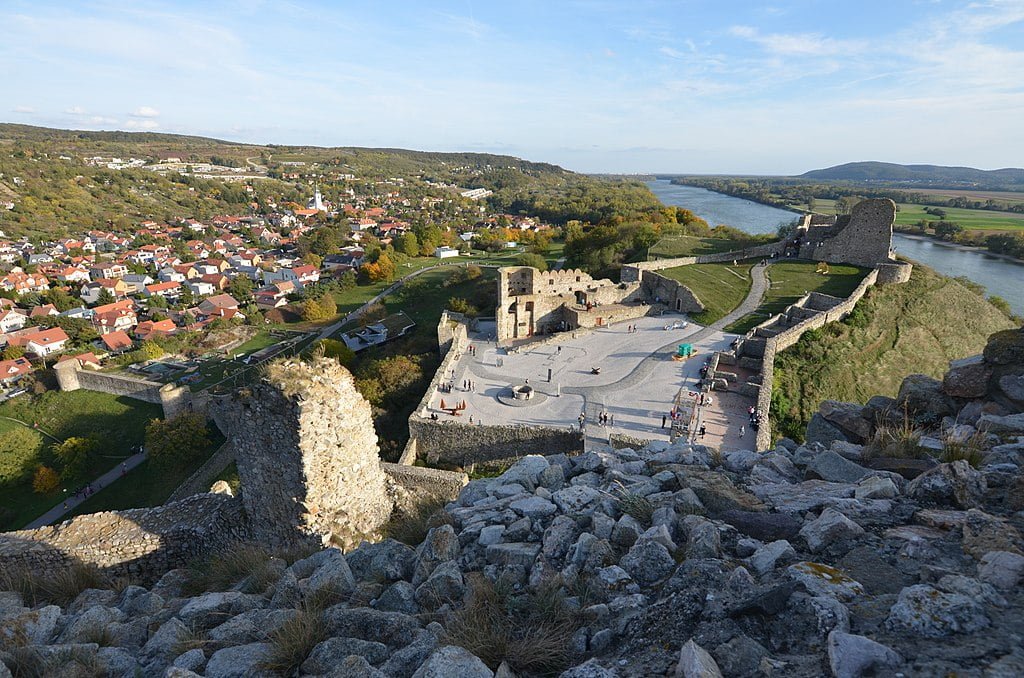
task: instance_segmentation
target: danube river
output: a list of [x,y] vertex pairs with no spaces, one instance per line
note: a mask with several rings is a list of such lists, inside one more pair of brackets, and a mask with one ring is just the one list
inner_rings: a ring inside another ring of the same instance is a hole
[[[893,244],[898,255],[920,262],[945,275],[966,277],[984,286],[989,294],[998,296],[1008,301],[1015,314],[1024,315],[1024,264],[990,256],[981,251],[944,246],[928,238],[913,238],[895,234]],[[725,224],[753,234],[773,233],[779,225],[793,220],[796,214],[747,200],[694,187],[674,185],[665,180],[647,181],[647,186],[665,205],[676,205],[689,209],[712,225]]]

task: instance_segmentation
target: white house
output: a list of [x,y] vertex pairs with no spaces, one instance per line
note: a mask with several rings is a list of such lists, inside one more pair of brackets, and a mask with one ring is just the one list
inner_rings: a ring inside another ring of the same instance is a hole
[[461,254],[458,249],[448,246],[438,246],[434,252],[434,256],[440,259],[452,258],[453,257],[457,257]]

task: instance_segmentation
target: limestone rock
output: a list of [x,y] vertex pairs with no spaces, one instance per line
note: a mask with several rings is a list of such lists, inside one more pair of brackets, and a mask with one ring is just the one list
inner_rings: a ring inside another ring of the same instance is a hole
[[532,492],[538,486],[541,474],[551,466],[546,458],[540,455],[527,455],[518,460],[495,480],[501,484],[511,484],[516,483],[524,487],[528,492]]
[[327,674],[327,678],[391,678],[390,676],[375,668],[363,657],[356,655],[351,655],[342,659],[340,663],[336,665],[331,673]]
[[643,586],[649,586],[667,577],[674,569],[676,564],[668,550],[664,545],[653,539],[640,539],[634,545],[622,559],[620,563],[622,568],[635,580]]
[[334,606],[323,612],[323,622],[325,627],[332,636],[356,638],[384,643],[390,648],[404,647],[414,641],[420,629],[420,625],[416,618],[401,613],[379,611],[366,608],[346,608],[342,606]]
[[520,499],[511,503],[510,508],[522,515],[531,519],[543,518],[553,514],[558,510],[555,504],[538,496],[531,496],[531,497]]
[[952,415],[954,411],[952,402],[943,390],[942,382],[922,374],[912,374],[905,378],[900,387],[897,399],[897,407],[902,410],[904,408],[913,415],[918,423],[927,424],[940,421],[944,416]]
[[858,404],[827,400],[820,403],[819,412],[823,418],[842,432],[850,442],[861,444],[866,442],[873,436],[874,428],[871,422],[863,417],[863,408]]
[[412,578],[417,553],[409,546],[390,538],[377,543],[362,543],[359,548],[346,554],[345,558],[354,577],[361,581],[378,581],[382,578],[388,581],[394,581]]
[[315,646],[301,666],[302,672],[314,674],[322,674],[330,672],[334,666],[338,665],[348,656],[357,655],[363,658],[370,664],[379,664],[387,660],[390,653],[387,646],[382,643],[351,638],[339,637],[333,637],[325,640]]
[[675,673],[676,678],[721,678],[722,674],[714,658],[691,638],[681,649],[679,659]]
[[721,551],[720,536],[716,526],[708,520],[695,516],[687,516],[684,522],[688,535],[686,550],[687,557],[699,559],[706,558],[718,558]]
[[454,561],[446,561],[435,568],[428,579],[416,589],[415,598],[417,603],[428,610],[434,610],[446,603],[453,605],[460,604],[466,590],[461,570]]
[[864,534],[864,529],[836,510],[829,508],[824,510],[818,518],[805,524],[799,533],[805,539],[811,552],[816,553],[835,542],[848,539]]
[[854,496],[855,486],[847,483],[836,483],[820,480],[809,480],[796,484],[772,484],[760,485],[752,488],[756,495],[780,511],[801,513],[819,509],[837,498],[848,498]]
[[269,643],[254,643],[245,645],[226,648],[219,650],[212,655],[207,663],[205,674],[206,678],[269,678],[276,674],[261,669],[260,665],[269,658],[272,647]]
[[811,418],[806,428],[805,435],[805,442],[809,445],[815,443],[819,444],[827,448],[836,442],[857,442],[849,437],[844,431],[824,418],[820,412],[816,412]]
[[990,414],[983,414],[979,419],[977,427],[981,430],[998,435],[1024,435],[1024,413],[1018,413],[1001,416]]
[[865,637],[834,630],[827,637],[829,663],[835,678],[859,678],[866,675],[882,675],[898,668],[902,661],[901,657],[890,648]]
[[1003,375],[998,381],[999,388],[1009,399],[1019,403],[1024,403],[1024,375]]
[[597,659],[591,659],[586,662],[563,672],[559,676],[559,678],[618,678],[618,674],[614,671],[603,667],[599,664]]
[[991,334],[983,351],[983,355],[986,362],[996,366],[1019,365],[1024,364],[1024,333],[1019,328],[1001,331]]
[[918,584],[906,588],[901,591],[896,603],[891,608],[886,623],[892,629],[902,629],[925,637],[936,638],[956,633],[969,633],[987,627],[990,623],[979,603],[964,595],[943,592],[925,584]]
[[971,509],[966,514],[963,526],[963,548],[965,552],[980,560],[989,551],[1005,551],[1021,553],[1022,538],[1020,533],[1017,529],[1000,518],[991,515],[977,509]]
[[413,678],[445,678],[457,676],[461,678],[492,678],[494,674],[479,658],[460,647],[454,646],[445,646],[434,651],[413,675]]
[[818,479],[832,482],[849,483],[856,483],[869,473],[869,470],[845,458],[833,451],[827,450],[816,455],[807,469],[804,476],[808,479]]
[[981,581],[988,583],[1001,590],[1012,591],[1024,577],[1024,556],[1019,554],[1005,551],[992,551],[982,556],[978,576]]
[[178,616],[185,624],[199,628],[210,628],[222,622],[231,613],[244,597],[242,593],[235,591],[207,593],[191,599],[179,612]]
[[795,550],[787,540],[777,540],[763,546],[748,558],[748,562],[754,571],[761,575],[768,573],[776,567],[796,559],[797,555]]
[[375,602],[374,607],[382,611],[395,612],[410,615],[418,614],[420,610],[416,598],[416,590],[411,583],[399,580],[386,589]]
[[557,491],[553,493],[552,499],[561,511],[567,514],[583,513],[590,507],[598,502],[602,497],[601,493],[592,487],[573,485]]
[[313,593],[321,591],[329,591],[339,594],[346,594],[354,590],[356,583],[353,575],[344,555],[337,549],[326,549],[328,556],[324,558],[308,580],[306,588],[308,592]]
[[774,513],[732,510],[721,514],[720,518],[725,522],[734,527],[742,533],[762,541],[789,539],[796,537],[801,527],[801,521],[789,513]]
[[412,582],[415,587],[423,583],[440,563],[447,561],[455,560],[459,554],[459,541],[452,525],[443,525],[429,530],[425,539],[416,550],[416,559]]
[[787,571],[792,579],[804,585],[807,590],[813,594],[831,596],[843,601],[851,600],[864,592],[863,586],[840,570],[821,563],[803,561],[787,567]]
[[7,617],[0,626],[0,639],[9,638],[15,628],[20,629],[28,643],[36,645],[43,645],[49,643],[59,620],[61,616],[61,609],[55,605],[49,605],[33,611],[27,611]]
[[975,470],[964,460],[959,460],[952,463],[940,465],[922,474],[910,482],[906,489],[907,496],[918,500],[944,505],[952,505],[962,508],[972,508],[978,506],[980,501],[986,490],[986,483],[984,475]]
[[859,500],[874,499],[890,499],[898,496],[899,491],[896,485],[891,478],[887,477],[870,476],[859,481],[855,490],[855,498]]
[[977,355],[952,361],[948,370],[943,379],[943,389],[947,395],[960,398],[981,398],[987,393],[989,380],[992,375],[992,367],[986,363],[982,355]]

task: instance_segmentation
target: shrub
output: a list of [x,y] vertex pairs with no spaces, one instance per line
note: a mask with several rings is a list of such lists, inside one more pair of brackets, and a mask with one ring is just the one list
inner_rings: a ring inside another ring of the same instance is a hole
[[39,494],[50,494],[54,492],[59,488],[60,478],[54,469],[44,465],[40,465],[36,470],[33,479],[33,491]]
[[[895,423],[880,423],[877,427],[873,437],[864,448],[864,454],[866,458],[882,457],[917,459],[928,456],[926,450],[919,445],[922,432],[914,423],[908,412],[904,410],[902,421]],[[888,420],[887,416],[882,420]]]
[[629,515],[635,519],[645,527],[650,527],[654,510],[653,504],[646,497],[625,491],[621,491],[616,503],[617,508],[624,514]]
[[537,592],[513,597],[510,586],[497,585],[478,575],[471,580],[469,600],[465,607],[452,614],[446,629],[448,642],[462,647],[477,656],[494,670],[504,661],[516,672],[529,675],[556,674],[570,665],[574,659],[569,648],[572,636],[581,625],[565,601],[561,589],[552,583],[540,587]]
[[65,480],[74,480],[82,477],[90,466],[98,445],[94,438],[70,437],[61,443],[53,446],[53,452],[62,465],[61,478]]

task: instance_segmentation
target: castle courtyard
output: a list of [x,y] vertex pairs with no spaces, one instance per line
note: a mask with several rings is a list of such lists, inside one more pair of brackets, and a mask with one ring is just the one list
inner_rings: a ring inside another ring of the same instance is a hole
[[[495,344],[493,323],[482,323],[429,400],[429,410],[418,415],[487,426],[517,424],[579,430],[580,416],[584,410],[588,447],[615,434],[645,440],[669,440],[670,415],[681,387],[685,394],[696,393],[702,365],[715,351],[726,350],[737,336],[688,323],[684,315],[670,313],[657,317],[644,317],[589,331],[568,332],[509,352]],[[711,404],[700,407],[700,420],[707,434],[696,441],[724,449],[752,448],[754,441],[746,410],[754,400],[732,392],[713,392]],[[693,343],[697,353],[687,360],[675,361],[670,358],[682,343]],[[529,393],[529,399],[516,399],[511,391],[517,388]],[[451,410],[464,402],[466,407],[454,415]],[[606,414],[607,423],[601,423],[600,414]]]

